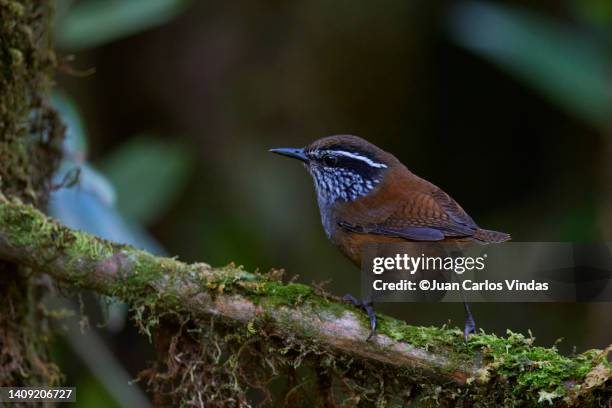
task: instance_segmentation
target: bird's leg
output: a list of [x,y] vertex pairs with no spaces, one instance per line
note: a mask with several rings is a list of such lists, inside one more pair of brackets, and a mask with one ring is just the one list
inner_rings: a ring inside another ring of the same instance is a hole
[[370,340],[376,332],[377,320],[372,301],[360,300],[356,298],[350,294],[343,295],[343,300],[350,302],[354,305],[362,309],[367,313],[370,320],[370,325],[371,329],[370,333],[367,338],[366,341]]
[[466,320],[464,330],[464,338],[467,344],[467,342],[470,334],[475,334],[476,332],[476,325],[468,303],[464,300],[464,302],[463,302],[466,315]]
[[464,329],[464,339],[467,344],[469,335],[476,333],[476,326],[475,321],[472,314],[461,285],[460,286],[460,292],[464,307],[466,318]]
[[[464,307],[466,318],[464,329],[464,339],[467,344],[469,335],[476,333],[476,324],[472,314],[463,289],[463,285],[461,283],[461,278],[455,274],[451,272],[451,282],[456,278],[459,282],[459,288],[460,294]],[[453,255],[457,256],[457,251]]]

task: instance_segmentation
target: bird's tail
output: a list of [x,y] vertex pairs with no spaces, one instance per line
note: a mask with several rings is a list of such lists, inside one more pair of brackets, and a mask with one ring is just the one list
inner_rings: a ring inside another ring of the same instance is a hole
[[511,239],[510,235],[506,233],[489,230],[481,229],[477,229],[472,237],[474,239],[481,242],[486,243],[499,243],[507,241]]

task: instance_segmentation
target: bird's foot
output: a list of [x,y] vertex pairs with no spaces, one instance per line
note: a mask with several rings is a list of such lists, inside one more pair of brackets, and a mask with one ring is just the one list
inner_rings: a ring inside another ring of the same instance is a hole
[[358,307],[362,309],[367,313],[370,320],[370,324],[371,330],[366,340],[367,341],[371,339],[376,332],[377,320],[373,305],[371,301],[360,300],[349,294],[343,295],[343,300],[349,302]]
[[470,334],[475,334],[476,332],[476,325],[473,317],[471,313],[468,313],[466,319],[464,330],[464,339],[467,344]]

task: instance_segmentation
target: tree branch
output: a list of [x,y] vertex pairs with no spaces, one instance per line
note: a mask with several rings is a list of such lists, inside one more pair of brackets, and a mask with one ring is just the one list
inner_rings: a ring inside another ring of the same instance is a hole
[[509,332],[507,339],[485,334],[474,335],[466,347],[459,329],[414,327],[385,316],[381,316],[379,334],[370,341],[365,341],[369,331],[367,319],[362,313],[317,290],[302,284],[283,284],[270,275],[250,273],[234,267],[214,268],[202,263],[186,264],[175,259],[158,257],[134,248],[106,241],[62,226],[30,206],[10,201],[0,195],[0,258],[49,274],[58,282],[124,300],[136,310],[147,309],[175,313],[198,322],[212,317],[231,327],[265,331],[269,335],[296,344],[305,344],[336,356],[346,375],[350,376],[351,361],[359,361],[374,367],[382,367],[386,377],[402,377],[407,383],[423,388],[427,385],[436,384],[464,397],[497,393],[499,398],[519,392],[531,393],[526,401],[548,400],[571,405],[582,401],[600,399],[610,395],[610,366],[606,359],[609,349],[602,351],[592,350],[572,359],[559,355],[556,350],[533,346],[533,339]]

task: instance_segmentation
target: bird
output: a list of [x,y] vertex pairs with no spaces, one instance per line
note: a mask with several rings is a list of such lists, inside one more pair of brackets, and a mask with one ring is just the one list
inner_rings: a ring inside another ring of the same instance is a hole
[[[454,199],[437,186],[413,173],[393,155],[360,137],[352,135],[334,135],[321,138],[302,148],[272,148],[270,152],[296,159],[302,162],[313,179],[323,228],[327,237],[351,262],[360,267],[362,259],[362,249],[365,244],[378,244],[404,242],[438,242],[442,241],[473,242],[484,244],[505,242],[511,238],[509,234],[480,228],[476,223]],[[351,295],[345,295],[344,299],[365,310],[370,318],[371,330],[368,339],[374,335],[376,328],[376,316],[371,301],[357,299]],[[468,304],[464,302],[466,317],[464,332],[465,339],[475,331],[475,323]]]

